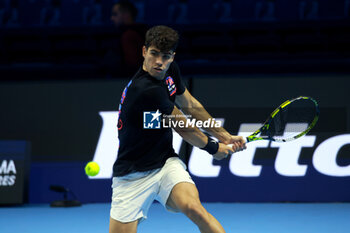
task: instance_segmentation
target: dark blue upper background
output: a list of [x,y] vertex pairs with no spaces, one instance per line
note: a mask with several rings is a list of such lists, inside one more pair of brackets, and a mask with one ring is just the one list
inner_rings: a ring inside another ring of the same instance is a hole
[[[131,0],[138,9],[138,14],[137,21],[145,23],[155,24],[182,23],[180,24],[225,22],[240,21],[264,21],[304,20],[344,19],[349,18],[349,1],[345,0],[297,0],[293,1],[283,0],[247,0],[243,1],[237,0],[166,0],[162,1],[154,0]],[[112,6],[117,0],[2,0],[0,3],[0,26],[5,27],[44,26],[108,25]]]
[[[291,0],[166,0],[162,1],[154,0],[132,0],[138,10],[137,22],[142,23],[149,27],[156,24],[167,24],[179,31],[181,39],[176,58],[184,75],[203,74],[219,74],[275,72],[348,72],[350,51],[350,4],[349,0]],[[113,0],[1,0],[0,5],[0,80],[28,80],[49,79],[44,73],[50,73],[49,80],[102,78],[111,77],[127,77],[122,69],[114,69],[111,75],[103,66],[116,64],[122,55],[118,49],[120,45],[120,31],[112,25],[110,19]]]

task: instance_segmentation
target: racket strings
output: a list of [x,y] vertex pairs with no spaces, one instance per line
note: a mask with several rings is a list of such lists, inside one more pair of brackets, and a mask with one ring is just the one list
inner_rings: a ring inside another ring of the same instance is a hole
[[269,137],[274,139],[278,141],[291,139],[297,136],[308,129],[317,115],[317,108],[315,104],[312,100],[308,99],[299,99],[299,100],[292,102],[283,108],[280,108],[279,112],[271,119],[269,129],[265,132]]

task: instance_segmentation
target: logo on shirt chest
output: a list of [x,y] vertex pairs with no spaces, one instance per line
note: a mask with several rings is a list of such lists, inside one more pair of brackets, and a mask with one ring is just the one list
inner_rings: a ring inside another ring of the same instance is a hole
[[171,96],[175,94],[177,89],[176,88],[175,82],[174,81],[171,76],[168,76],[165,81],[168,88],[169,94]]
[[143,128],[146,129],[160,129],[161,127],[161,123],[160,125],[161,120],[160,115],[161,117],[161,114],[158,109],[156,112],[152,111],[153,112],[143,112]]

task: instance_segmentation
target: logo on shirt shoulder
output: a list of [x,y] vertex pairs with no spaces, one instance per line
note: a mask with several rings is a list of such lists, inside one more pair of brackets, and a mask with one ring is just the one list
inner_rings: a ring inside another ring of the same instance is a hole
[[143,112],[143,128],[146,129],[160,129],[161,127],[161,117],[159,117],[163,114],[161,114],[158,109],[157,111]]
[[175,82],[174,81],[172,77],[170,76],[169,75],[166,79],[166,85],[167,85],[170,96],[174,95],[175,94],[177,89],[176,88]]

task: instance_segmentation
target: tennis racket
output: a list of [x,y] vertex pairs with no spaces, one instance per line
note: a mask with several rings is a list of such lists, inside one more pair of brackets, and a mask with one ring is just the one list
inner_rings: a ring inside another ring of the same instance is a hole
[[293,99],[288,100],[283,103],[271,113],[267,120],[264,122],[263,126],[246,138],[246,143],[261,140],[266,140],[280,142],[286,142],[294,140],[299,138],[305,135],[314,127],[318,120],[320,111],[317,101],[310,97],[301,96]]

